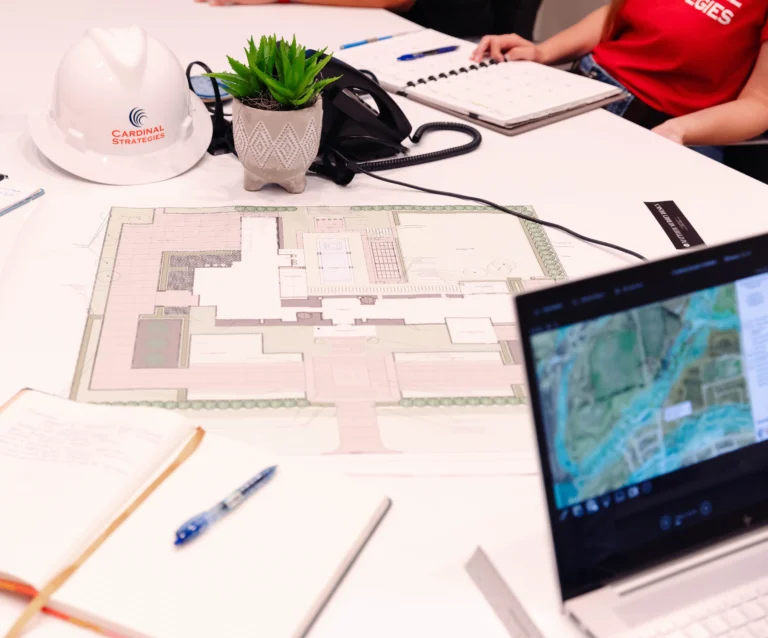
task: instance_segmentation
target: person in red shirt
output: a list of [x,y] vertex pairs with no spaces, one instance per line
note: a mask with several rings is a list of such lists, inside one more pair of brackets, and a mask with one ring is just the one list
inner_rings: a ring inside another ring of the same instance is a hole
[[482,39],[472,57],[477,62],[488,56],[496,60],[529,60],[552,65],[576,60],[574,71],[623,87],[628,91],[626,99],[612,105],[608,109],[674,141],[689,146],[718,146],[745,141],[768,132],[768,0],[612,0],[610,4],[594,12],[574,26],[539,44],[535,44],[516,35],[488,36]]

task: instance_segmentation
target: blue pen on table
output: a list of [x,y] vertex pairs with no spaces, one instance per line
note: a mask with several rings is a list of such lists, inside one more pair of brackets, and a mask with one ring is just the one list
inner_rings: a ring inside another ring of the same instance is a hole
[[388,35],[379,37],[375,37],[362,40],[346,44],[340,45],[340,50],[342,50],[356,47],[371,43],[387,40],[401,35],[405,35],[408,33],[400,33],[398,34]]
[[397,58],[398,61],[410,61],[433,55],[436,55],[455,51],[459,48],[458,45],[453,45],[416,53],[402,55]]
[[199,536],[206,531],[217,521],[238,507],[250,496],[266,484],[275,474],[278,466],[273,466],[266,469],[237,489],[222,501],[210,509],[192,518],[183,524],[176,532],[175,545],[180,546]]

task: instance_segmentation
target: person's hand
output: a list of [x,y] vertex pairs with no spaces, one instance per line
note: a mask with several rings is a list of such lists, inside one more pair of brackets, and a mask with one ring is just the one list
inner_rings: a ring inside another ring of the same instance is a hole
[[197,2],[206,2],[212,6],[241,5],[256,5],[273,4],[278,2],[278,0],[194,0]]
[[524,60],[542,62],[542,55],[539,47],[533,43],[515,34],[484,36],[472,54],[471,59],[475,62],[479,62],[488,57],[498,62],[506,60]]
[[685,144],[685,127],[679,120],[679,118],[673,118],[652,129],[653,132],[674,142],[683,145]]

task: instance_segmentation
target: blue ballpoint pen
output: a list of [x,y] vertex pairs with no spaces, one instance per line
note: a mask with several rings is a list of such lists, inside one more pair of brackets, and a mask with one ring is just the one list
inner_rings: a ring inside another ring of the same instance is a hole
[[448,46],[426,51],[402,55],[397,58],[398,61],[409,61],[419,59],[428,56],[452,52],[457,50],[459,48],[456,44],[452,46]]
[[398,36],[407,35],[412,32],[405,32],[396,34],[378,37],[374,37],[350,43],[341,45],[339,50],[342,50],[356,47],[371,43],[387,40]]
[[346,44],[340,45],[340,50],[343,50],[360,46],[367,44],[390,39],[394,37],[392,34],[387,36],[377,37]]
[[199,536],[208,529],[211,525],[243,503],[246,499],[269,481],[277,470],[277,466],[273,466],[264,470],[232,493],[225,499],[210,509],[194,517],[183,524],[176,532],[175,545],[180,546]]

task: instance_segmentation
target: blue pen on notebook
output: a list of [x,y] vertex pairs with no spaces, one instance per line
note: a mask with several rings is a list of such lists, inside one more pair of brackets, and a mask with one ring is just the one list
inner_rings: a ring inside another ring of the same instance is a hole
[[458,45],[453,45],[416,53],[402,55],[397,58],[398,61],[410,61],[433,55],[436,55],[455,51],[459,48]]
[[176,532],[175,545],[180,546],[199,536],[218,520],[238,507],[250,496],[257,491],[271,479],[277,470],[277,466],[273,466],[264,470],[232,493],[222,501],[210,509],[194,517],[183,524]]

